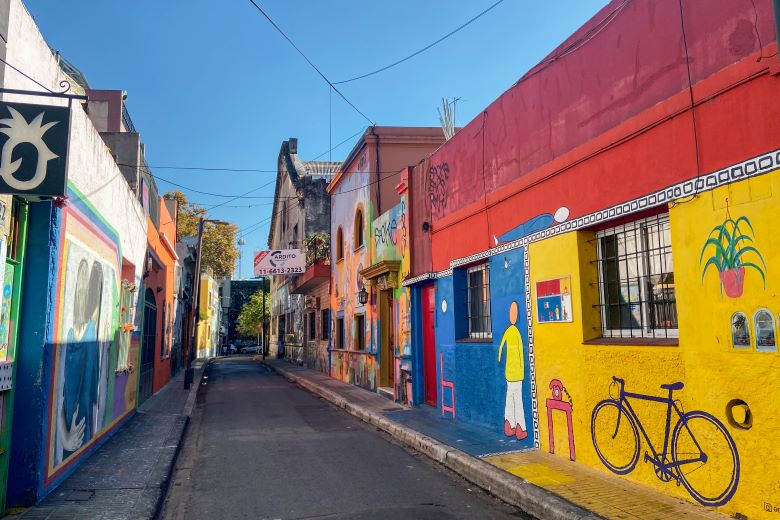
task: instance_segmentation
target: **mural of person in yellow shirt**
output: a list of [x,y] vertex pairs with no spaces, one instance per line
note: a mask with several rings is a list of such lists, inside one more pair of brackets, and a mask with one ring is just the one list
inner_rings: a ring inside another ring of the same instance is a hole
[[498,362],[501,363],[502,353],[506,345],[506,361],[505,374],[507,385],[505,411],[504,434],[509,437],[514,436],[519,440],[525,439],[528,435],[526,427],[522,393],[522,384],[524,377],[523,343],[520,331],[516,326],[518,315],[518,306],[517,302],[512,302],[509,309],[509,325],[502,336],[498,354]]

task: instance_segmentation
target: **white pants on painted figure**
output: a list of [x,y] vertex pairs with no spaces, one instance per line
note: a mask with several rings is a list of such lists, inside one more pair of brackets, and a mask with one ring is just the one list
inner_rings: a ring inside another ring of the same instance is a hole
[[505,420],[507,420],[512,428],[520,427],[523,431],[527,431],[524,412],[522,392],[522,385],[523,381],[507,381],[507,386],[505,410]]

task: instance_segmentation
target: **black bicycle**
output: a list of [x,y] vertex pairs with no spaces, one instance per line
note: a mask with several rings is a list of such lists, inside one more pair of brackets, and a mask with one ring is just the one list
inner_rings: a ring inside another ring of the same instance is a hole
[[[610,471],[621,475],[630,473],[636,466],[640,453],[640,431],[649,449],[644,454],[644,461],[653,464],[656,476],[663,482],[675,481],[678,486],[682,484],[695,500],[706,506],[720,506],[728,502],[736,491],[739,479],[739,458],[735,443],[723,423],[710,414],[702,411],[684,411],[680,403],[673,398],[673,393],[685,386],[680,382],[660,386],[668,392],[668,397],[662,397],[626,392],[624,380],[613,376],[610,388],[610,397],[614,386],[620,387],[618,397],[600,401],[593,409],[591,421],[592,440],[598,456],[602,462]],[[667,407],[662,449],[656,449],[640,419],[630,404],[629,399],[660,403]],[[677,421],[669,436],[673,412]]]

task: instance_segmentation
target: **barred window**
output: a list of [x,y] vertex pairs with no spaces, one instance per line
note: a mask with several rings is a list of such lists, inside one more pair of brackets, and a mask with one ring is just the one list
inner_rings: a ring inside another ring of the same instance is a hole
[[598,269],[602,336],[609,337],[677,338],[678,327],[669,219],[667,213],[632,222],[599,232],[597,238]]
[[474,338],[483,338],[488,339],[492,337],[490,297],[489,263],[485,263],[478,266],[471,267],[467,270],[468,326],[469,337]]

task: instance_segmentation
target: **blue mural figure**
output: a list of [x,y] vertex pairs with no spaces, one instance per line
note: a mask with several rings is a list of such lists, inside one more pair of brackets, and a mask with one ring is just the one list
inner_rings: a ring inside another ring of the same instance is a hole
[[523,343],[521,334],[516,325],[518,317],[518,304],[513,301],[509,309],[509,318],[510,324],[504,332],[500,344],[498,354],[498,362],[501,363],[502,353],[506,345],[506,355],[505,374],[507,387],[506,391],[504,432],[507,437],[515,436],[519,440],[523,440],[528,436],[523,405],[522,386],[525,368],[523,354]]
[[67,334],[67,343],[62,346],[63,351],[62,356],[64,381],[61,382],[61,412],[58,418],[58,438],[60,445],[56,451],[54,463],[58,464],[82,446],[85,440],[89,440],[94,435],[97,425],[97,403],[99,356],[99,346],[98,337],[103,283],[102,270],[98,262],[94,263],[90,275],[88,262],[82,258],[79,264],[76,277],[72,324]]
[[561,207],[553,214],[546,213],[540,214],[534,217],[496,238],[496,244],[501,243],[510,242],[524,237],[532,233],[543,230],[551,226],[557,222],[561,222],[567,219],[570,211],[565,207]]

